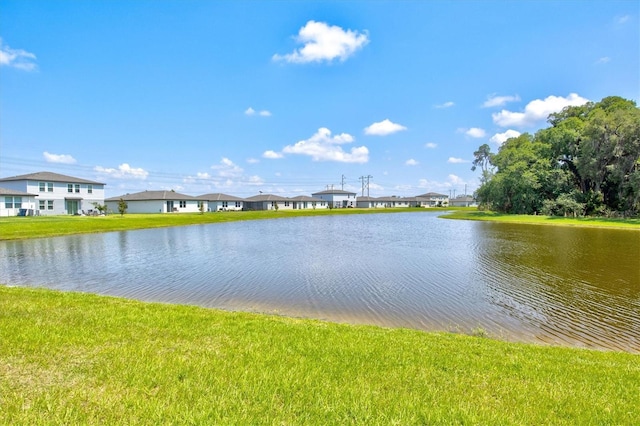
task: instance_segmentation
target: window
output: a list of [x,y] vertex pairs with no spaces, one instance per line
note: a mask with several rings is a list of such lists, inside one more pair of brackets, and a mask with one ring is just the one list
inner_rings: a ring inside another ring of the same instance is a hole
[[180,202],[179,200],[179,207],[182,208],[186,208],[186,202],[185,200],[181,200]]
[[14,197],[14,208],[18,209],[22,208],[22,197]]
[[238,208],[242,207],[241,206],[241,202],[237,201],[235,203],[235,207]]
[[93,192],[93,187],[90,183],[88,186],[87,184],[87,192],[90,194],[94,193]]
[[285,207],[286,207],[290,206],[290,202],[289,201],[285,201],[284,203]]
[[39,210],[45,210],[46,207],[45,200],[39,200]]
[[53,200],[47,200],[47,209],[49,210],[53,210],[54,208],[54,204]]
[[5,197],[5,207],[6,209],[10,209],[13,208],[13,197]]
[[202,209],[203,207],[203,201],[198,201],[197,204],[198,209]]
[[68,184],[67,187],[67,192],[69,193],[73,193],[73,184]]
[[47,192],[53,192],[53,183],[51,182],[47,182]]
[[39,192],[45,192],[45,182],[39,182]]
[[228,206],[228,202],[226,201],[222,201],[222,206],[223,208],[227,208]]
[[76,193],[80,193],[80,184],[75,184],[75,191]]

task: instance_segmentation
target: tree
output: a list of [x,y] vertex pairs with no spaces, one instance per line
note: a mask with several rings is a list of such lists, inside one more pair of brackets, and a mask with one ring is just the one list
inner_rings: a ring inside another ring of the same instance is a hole
[[124,198],[120,198],[118,202],[118,210],[122,217],[125,214],[128,208],[128,204],[122,199]]
[[637,215],[640,210],[640,110],[633,101],[613,96],[596,103],[590,102],[581,106],[571,106],[549,116],[550,127],[540,130],[534,135],[523,135],[507,140],[496,154],[492,154],[485,143],[474,154],[473,171],[479,166],[483,171],[480,188],[475,192],[481,205],[501,211],[513,213],[532,213],[541,210],[563,215],[594,214],[610,214]]
[[475,158],[472,164],[471,170],[475,171],[477,167],[480,167],[482,172],[481,183],[487,182],[490,178],[491,174],[491,168],[493,155],[490,148],[488,144],[484,144],[479,147],[479,149],[473,153]]

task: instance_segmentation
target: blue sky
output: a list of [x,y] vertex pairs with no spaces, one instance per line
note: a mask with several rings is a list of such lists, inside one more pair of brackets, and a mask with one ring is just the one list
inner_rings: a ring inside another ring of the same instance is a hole
[[640,7],[638,1],[354,1],[350,2],[264,1],[0,1],[0,177],[46,170],[105,182],[107,197],[145,190],[171,189],[191,195],[219,192],[245,197],[261,192],[292,196],[315,192],[332,186],[362,193],[361,176],[369,176],[370,196],[411,196],[433,191],[453,195],[477,189],[479,173],[470,171],[474,150],[487,142],[495,152],[506,137],[546,127],[546,115],[565,107],[614,95],[637,101],[640,95]]

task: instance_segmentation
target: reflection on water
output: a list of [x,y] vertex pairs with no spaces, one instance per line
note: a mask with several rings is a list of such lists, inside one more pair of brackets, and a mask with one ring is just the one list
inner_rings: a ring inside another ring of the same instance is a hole
[[640,352],[640,233],[632,231],[499,224],[438,219],[435,213],[414,212],[393,214],[314,217],[142,230],[0,243],[0,282],[113,295],[149,301],[191,304],[225,309],[258,311],[331,320],[435,330],[459,330],[468,332],[480,326],[492,335],[507,339]]

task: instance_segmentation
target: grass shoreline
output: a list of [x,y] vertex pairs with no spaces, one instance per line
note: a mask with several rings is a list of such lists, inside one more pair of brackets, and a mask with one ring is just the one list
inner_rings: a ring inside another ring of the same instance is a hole
[[640,231],[640,218],[629,219],[615,218],[585,217],[577,217],[577,218],[537,215],[523,215],[505,214],[491,211],[469,210],[457,210],[441,216],[441,218],[463,220],[488,221],[492,222],[505,223],[535,225],[559,226],[598,228],[603,228]]
[[332,209],[277,211],[227,212],[204,213],[158,214],[139,214],[113,215],[97,217],[81,216],[0,217],[0,240],[15,240],[81,234],[143,229],[163,227],[182,226],[240,221],[276,219],[315,216],[363,214],[380,214],[434,212],[442,212],[442,218],[451,219],[492,221],[496,222],[564,226],[597,227],[631,230],[640,230],[640,219],[574,218],[502,214],[478,210],[472,207],[459,207],[455,208],[428,208],[348,209]]
[[312,320],[175,305],[140,302],[112,297],[0,285],[0,424],[427,424],[632,424],[640,415],[640,356],[626,353],[513,343],[450,333],[426,333],[417,330],[346,325]]

